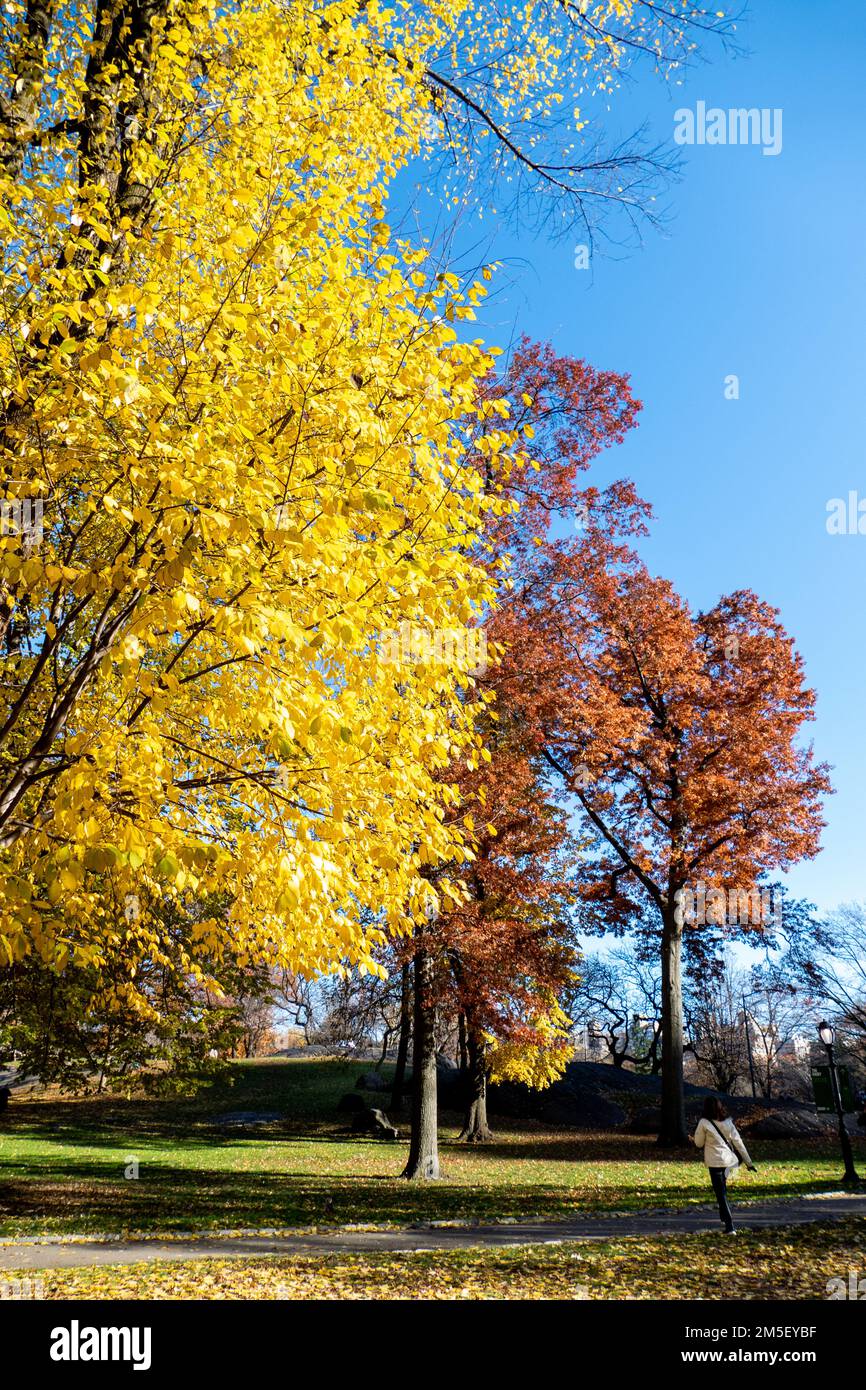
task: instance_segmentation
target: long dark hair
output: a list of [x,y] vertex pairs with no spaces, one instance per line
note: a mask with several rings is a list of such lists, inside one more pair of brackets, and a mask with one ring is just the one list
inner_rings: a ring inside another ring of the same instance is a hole
[[720,1100],[714,1096],[708,1096],[705,1100],[703,1108],[703,1118],[716,1121],[721,1121],[728,1118],[728,1112]]

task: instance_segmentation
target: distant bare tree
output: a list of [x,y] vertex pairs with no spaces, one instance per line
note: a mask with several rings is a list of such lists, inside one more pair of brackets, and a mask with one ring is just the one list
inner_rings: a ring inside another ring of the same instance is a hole
[[684,1008],[688,1050],[695,1059],[701,1081],[725,1093],[731,1093],[739,1081],[748,1074],[748,1051],[743,1014],[742,996],[748,987],[748,976],[736,970],[730,957],[725,957],[712,968],[701,970],[700,977],[691,977],[684,996]]
[[808,1055],[798,1053],[799,1040],[804,1040],[809,1024],[806,1017],[807,996],[788,976],[783,967],[771,964],[751,972],[751,993],[748,998],[754,1065],[757,1085],[762,1095],[769,1099],[784,1089],[803,1089]]
[[302,1032],[306,1043],[309,1044],[316,1024],[317,1010],[315,987],[311,981],[306,980],[289,970],[281,970],[274,973],[273,996],[276,1010],[284,1019],[288,1019],[292,1027]]
[[783,1091],[804,1094],[808,1093],[808,1049],[802,1045],[809,1029],[807,1011],[812,997],[793,977],[786,957],[770,958],[750,970],[738,969],[729,955],[714,962],[704,963],[687,990],[686,1011],[689,1050],[696,1061],[700,1080],[722,1091],[731,1092],[750,1075],[749,1054],[757,1093],[769,1100]]
[[849,1047],[862,1065],[866,1065],[866,903],[851,902],[840,906],[817,925],[810,940],[801,939],[793,942],[789,955],[794,969],[819,1004],[826,1006],[825,1011],[834,1015]]
[[622,1067],[627,1063],[637,1066],[649,1066],[654,1074],[660,1067],[660,1008],[658,1002],[660,983],[651,965],[629,947],[621,947],[606,955],[587,956],[580,965],[578,982],[566,1004],[574,1027],[587,1027],[603,1040],[607,1055],[614,1066]]
[[662,1010],[661,993],[662,987],[661,974],[657,960],[647,954],[637,944],[616,948],[611,954],[620,966],[632,998],[632,1047],[636,1064],[656,1075],[661,1071],[661,1028]]
[[395,976],[384,980],[376,976],[348,974],[344,977],[333,977],[321,982],[323,1019],[312,1035],[313,1040],[341,1046],[351,1045],[363,1050],[375,1044],[381,1048],[379,1066],[384,1061],[393,1041],[399,1033],[401,1012],[401,978],[398,971]]

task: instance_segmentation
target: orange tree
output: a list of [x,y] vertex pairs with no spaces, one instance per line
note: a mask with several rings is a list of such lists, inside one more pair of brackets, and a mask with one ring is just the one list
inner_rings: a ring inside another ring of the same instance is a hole
[[571,877],[577,852],[566,818],[545,784],[538,712],[529,717],[525,705],[536,697],[546,709],[548,696],[531,638],[534,618],[526,599],[562,547],[561,522],[589,516],[603,532],[618,525],[639,527],[645,510],[629,484],[617,483],[603,493],[581,485],[582,475],[602,449],[621,440],[635,422],[639,409],[626,378],[523,339],[501,376],[486,381],[483,396],[492,404],[507,399],[515,442],[493,471],[481,448],[478,455],[487,490],[499,503],[488,518],[480,553],[497,586],[497,611],[485,613],[488,665],[476,675],[487,747],[471,760],[456,758],[446,774],[457,793],[453,814],[472,846],[472,860],[429,871],[440,905],[435,919],[419,929],[410,949],[414,957],[414,1049],[412,1139],[408,1176],[437,1176],[434,1017],[437,1003],[445,1002],[465,1017],[471,1093],[464,1134],[470,1140],[487,1137],[486,1086],[490,1073],[545,1085],[558,1074],[570,1054],[565,1019],[558,1002],[576,963],[571,934]]
[[653,576],[631,550],[592,527],[582,541],[547,557],[521,599],[520,645],[508,652],[510,693],[534,727],[544,758],[571,796],[597,849],[580,864],[585,928],[633,930],[656,941],[661,956],[663,1077],[661,1141],[677,1143],[686,1139],[683,1087],[682,953],[684,941],[698,953],[706,934],[761,937],[771,933],[776,919],[757,888],[766,874],[818,853],[824,796],[831,790],[827,771],[799,736],[813,714],[815,695],[804,682],[803,664],[774,609],[746,590],[723,597],[708,612],[693,612],[668,582]]

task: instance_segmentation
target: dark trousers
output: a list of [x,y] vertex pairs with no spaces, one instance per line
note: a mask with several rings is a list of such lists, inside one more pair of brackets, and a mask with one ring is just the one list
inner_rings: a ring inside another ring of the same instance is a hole
[[709,1172],[713,1188],[717,1201],[720,1218],[726,1230],[733,1230],[733,1219],[730,1207],[727,1200],[726,1168],[710,1167]]

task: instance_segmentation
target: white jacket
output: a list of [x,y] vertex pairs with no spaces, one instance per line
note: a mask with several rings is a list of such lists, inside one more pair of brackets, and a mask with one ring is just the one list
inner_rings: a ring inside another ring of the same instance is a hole
[[[748,1166],[752,1162],[745,1145],[731,1118],[713,1122],[702,1118],[698,1123],[694,1136],[694,1142],[696,1146],[703,1149],[703,1161],[708,1168],[726,1168],[735,1164],[738,1155]],[[714,1122],[726,1137],[725,1143],[714,1126]]]

